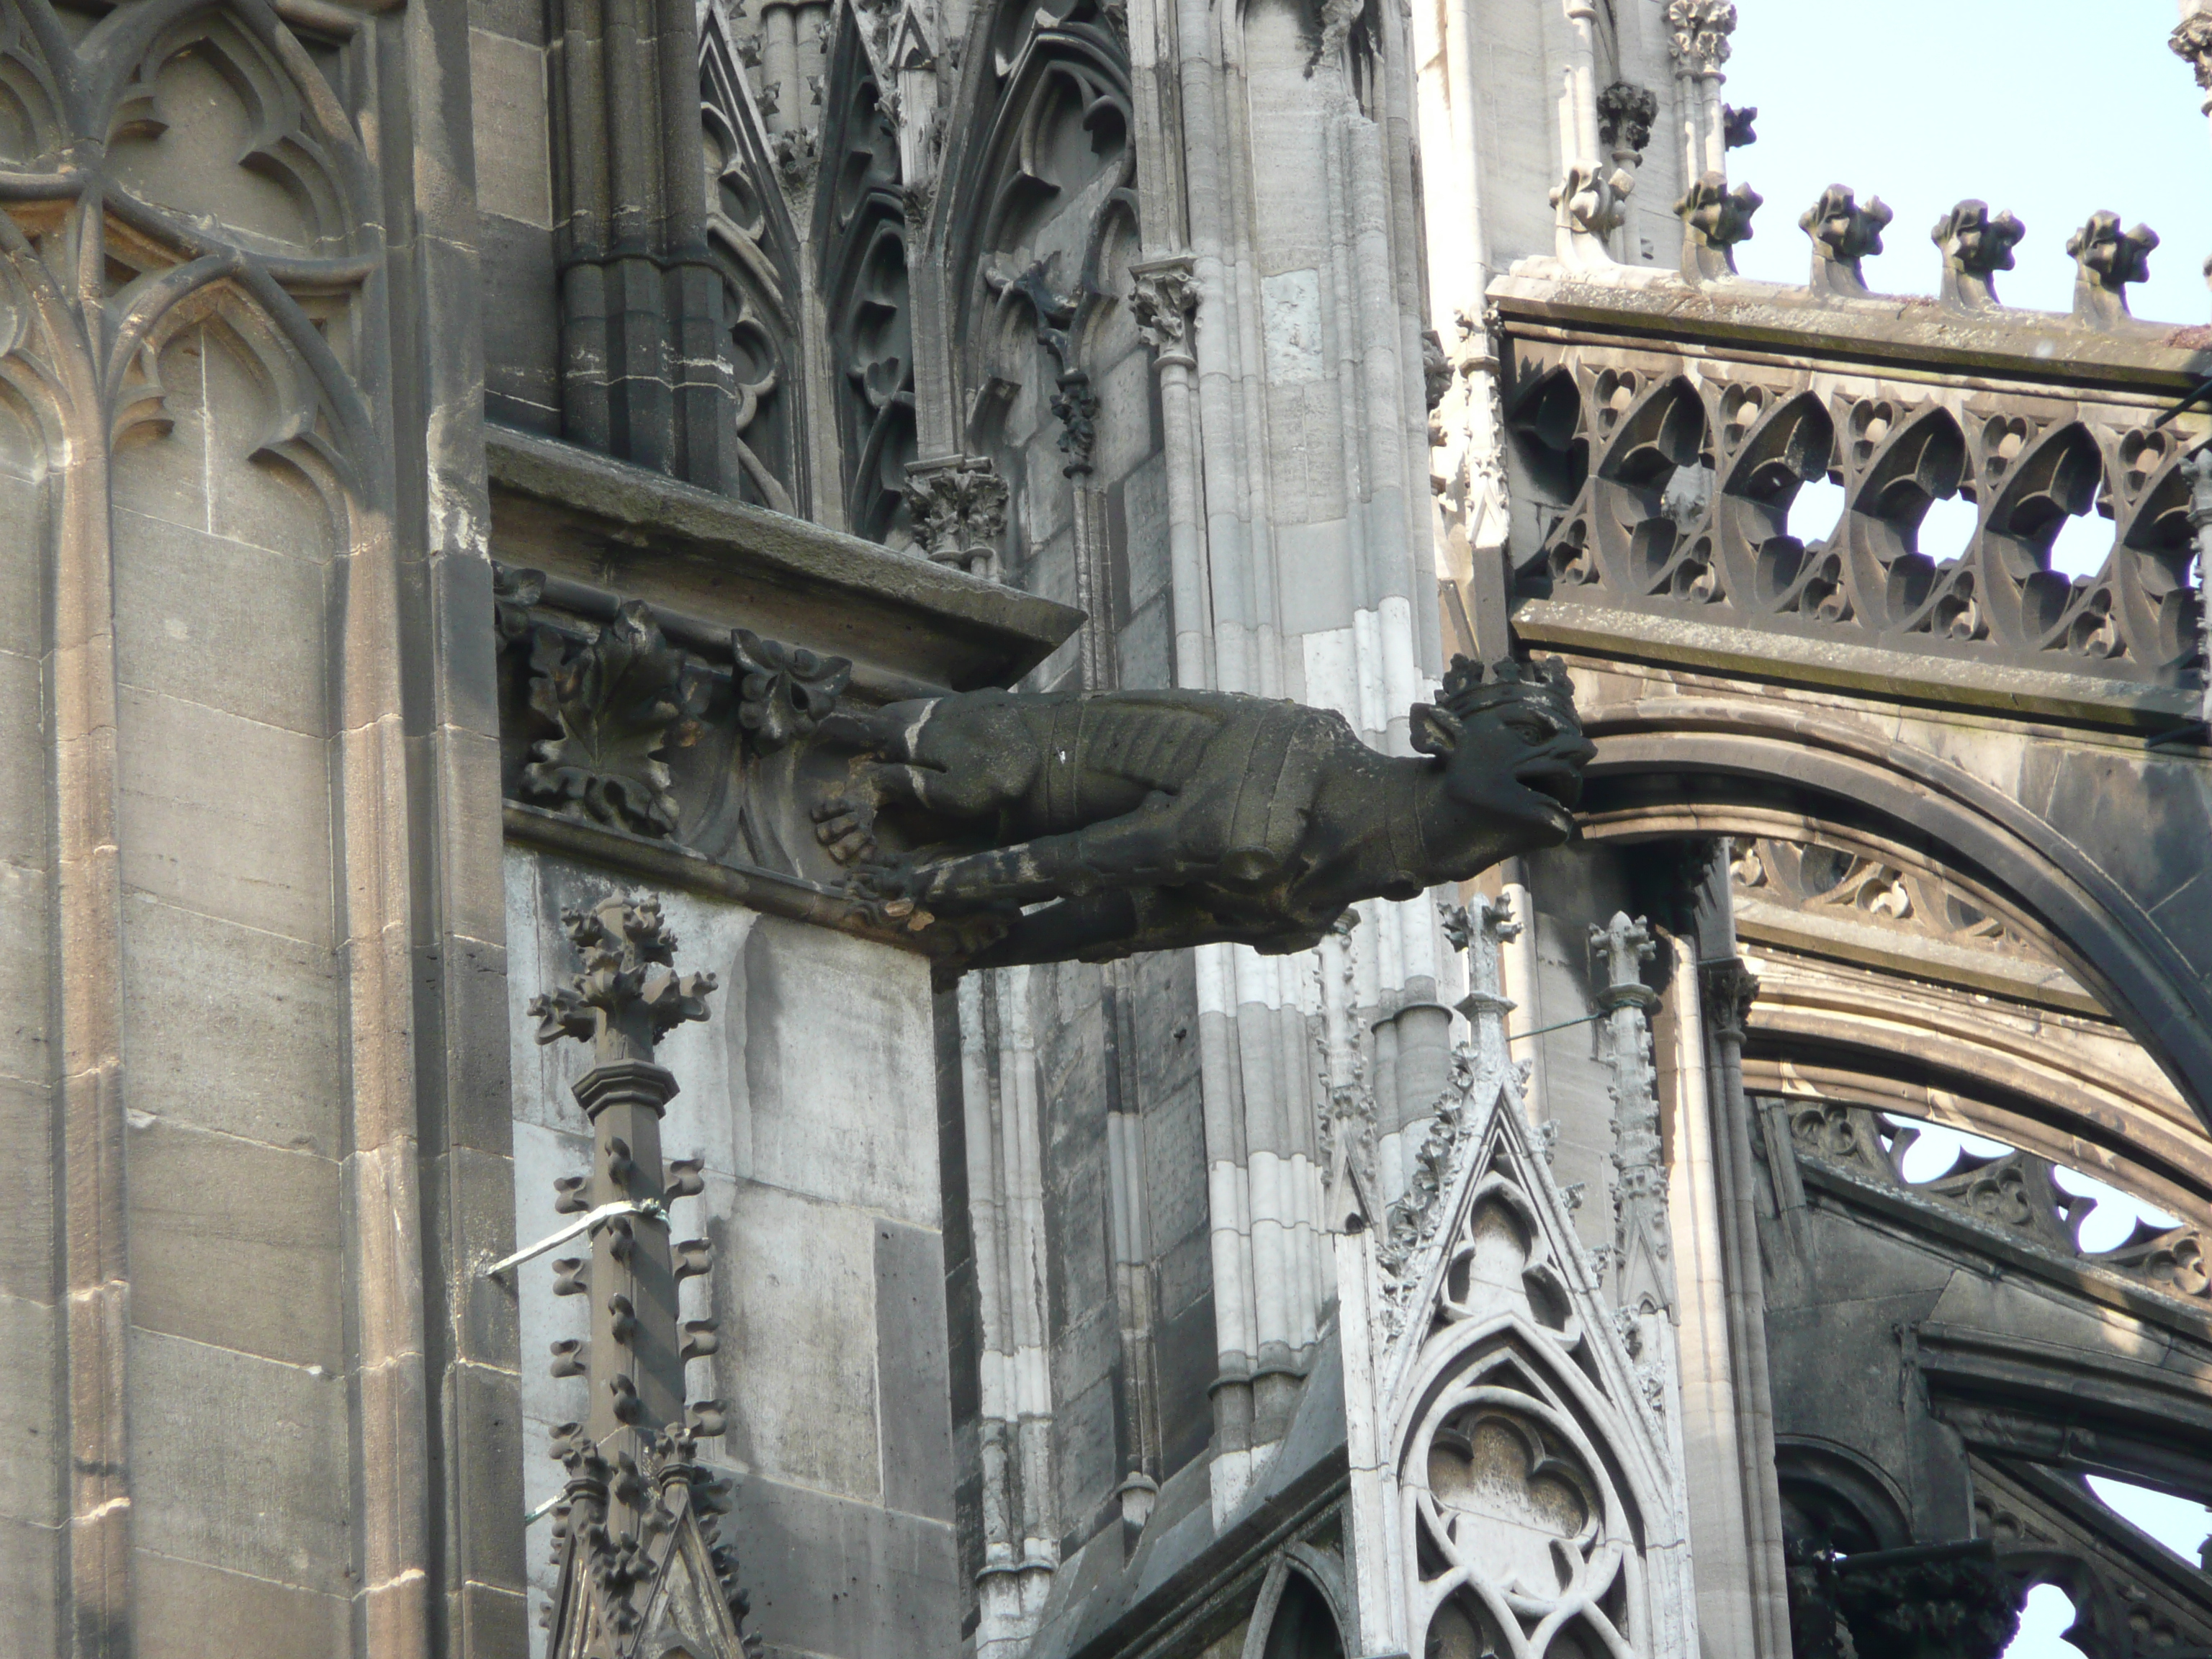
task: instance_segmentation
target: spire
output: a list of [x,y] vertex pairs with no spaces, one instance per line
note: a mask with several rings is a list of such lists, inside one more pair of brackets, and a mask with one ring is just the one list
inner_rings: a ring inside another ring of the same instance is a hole
[[572,1086],[593,1128],[592,1174],[556,1182],[556,1208],[585,1216],[590,1255],[555,1261],[556,1294],[590,1297],[590,1340],[554,1344],[553,1374],[586,1378],[590,1405],[586,1419],[556,1428],[552,1449],[569,1476],[553,1516],[559,1580],[548,1651],[556,1659],[623,1659],[665,1652],[678,1638],[699,1659],[740,1659],[747,1651],[734,1552],[716,1543],[717,1517],[729,1511],[731,1488],[697,1460],[697,1442],[721,1435],[726,1418],[718,1401],[686,1401],[685,1364],[716,1352],[714,1321],[681,1318],[678,1287],[712,1266],[708,1240],[672,1241],[670,1204],[703,1192],[698,1160],[662,1161],[659,1122],[678,1082],[654,1058],[657,1043],[679,1023],[706,1018],[714,976],[675,969],[677,942],[655,899],[611,897],[591,909],[564,913],[563,926],[584,969],[530,1004],[541,1044],[569,1038],[591,1043],[594,1064]]

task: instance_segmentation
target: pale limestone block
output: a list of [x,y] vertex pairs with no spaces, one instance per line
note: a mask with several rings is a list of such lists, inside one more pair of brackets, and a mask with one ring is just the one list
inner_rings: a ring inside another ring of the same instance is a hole
[[209,530],[204,359],[205,355],[204,331],[188,327],[165,343],[159,359],[162,412],[167,428],[156,437],[143,432],[115,453],[110,468],[111,499],[116,508],[203,532]]
[[300,401],[286,404],[264,367],[250,361],[221,332],[204,330],[203,398],[205,421],[209,529],[220,537],[319,562],[327,562],[337,550],[331,505],[307,474],[286,457],[286,446],[269,447],[270,434],[315,416],[312,384],[304,374],[286,383]]
[[[1297,635],[1342,629],[1351,618],[1356,605],[1355,573],[1346,521],[1340,519],[1325,522],[1282,525],[1275,533],[1281,575],[1279,607],[1284,635]],[[1310,658],[1307,665],[1310,686],[1313,665]],[[1320,701],[1336,707],[1326,694]]]
[[0,861],[37,866],[46,860],[48,796],[44,746],[39,737],[44,727],[40,665],[35,656],[0,650]]
[[1097,479],[1105,483],[1122,477],[1145,459],[1154,446],[1148,382],[1153,372],[1150,350],[1138,349],[1127,353],[1096,376],[1102,406],[1094,460]]
[[753,1179],[799,1193],[869,1208],[927,1228],[939,1225],[939,1208],[933,1042],[927,964],[921,957],[780,918],[761,917],[747,941],[745,1066],[751,1127]]
[[730,1277],[717,1273],[723,1341],[716,1360],[717,1393],[732,1407],[722,1455],[747,1470],[871,1503],[881,1501],[877,1416],[874,1218],[851,1206],[815,1202],[770,1188],[743,1182],[730,1194],[731,1219],[715,1241]]
[[54,1465],[64,1447],[55,1384],[56,1308],[49,1304],[0,1294],[0,1443],[9,1454],[0,1461],[0,1518],[45,1527],[59,1524],[64,1517]]
[[952,1528],[754,1475],[738,1486],[732,1528],[742,1540],[744,1574],[753,1597],[752,1621],[772,1648],[853,1659],[952,1659],[961,1650],[959,1567]]
[[9,1656],[44,1656],[63,1651],[60,1633],[64,1627],[59,1599],[62,1581],[59,1567],[65,1551],[61,1528],[0,1518],[0,1609],[5,1609],[5,1624],[0,1624],[0,1641]]
[[470,32],[470,66],[475,106],[475,140],[478,207],[483,211],[542,228],[552,224],[544,51],[525,42],[473,27]]
[[1354,631],[1349,625],[1299,634],[1296,642],[1304,676],[1304,701],[1316,706],[1334,709],[1357,729],[1359,723],[1360,704]]
[[125,897],[124,961],[126,1049],[132,1106],[146,1113],[288,1149],[336,1157],[342,1149],[340,1010],[331,953],[292,939],[246,927],[134,893]]
[[192,908],[313,943],[329,944],[331,929],[331,848],[325,746],[307,737],[155,694],[127,689],[120,696],[119,757],[124,879],[128,885]]
[[318,1593],[141,1549],[134,1553],[134,1650],[138,1659],[199,1659],[219,1653],[225,1659],[301,1659],[301,1656],[338,1656],[350,1651],[350,1608],[344,1596]]
[[114,514],[118,675],[123,683],[222,709],[254,720],[318,736],[328,729],[324,651],[326,571],[320,563],[221,539],[120,509]]
[[188,1561],[216,1563],[269,1580],[337,1595],[352,1591],[347,1388],[342,1377],[142,1330],[132,1333],[131,1346],[134,1540],[140,1547]]
[[52,1086],[43,1081],[0,1076],[0,1294],[40,1298],[53,1296],[57,1243],[53,1227],[56,1172]]
[[1325,373],[1319,273],[1313,270],[1295,270],[1268,276],[1261,281],[1263,344],[1267,377],[1271,387],[1290,386],[1322,380]]
[[344,1364],[343,1228],[339,1167],[331,1159],[274,1150],[230,1136],[205,1133],[133,1110],[126,1149],[131,1176],[127,1195],[133,1321],[146,1328],[302,1365],[319,1364],[334,1370]]
[[0,413],[0,650],[34,658],[42,651],[42,572],[46,539],[41,489],[28,471],[18,472],[11,463],[14,451],[26,435],[20,421]]

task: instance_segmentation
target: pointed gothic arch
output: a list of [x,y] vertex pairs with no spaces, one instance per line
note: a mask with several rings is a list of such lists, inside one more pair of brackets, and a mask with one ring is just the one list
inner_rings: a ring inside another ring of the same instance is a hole
[[916,457],[914,313],[908,245],[909,204],[891,90],[882,87],[850,9],[838,27],[825,95],[821,172],[816,191],[816,244],[822,250],[818,281],[827,312],[836,431],[842,455],[847,528],[865,538],[902,547],[913,538],[905,492],[907,467]]

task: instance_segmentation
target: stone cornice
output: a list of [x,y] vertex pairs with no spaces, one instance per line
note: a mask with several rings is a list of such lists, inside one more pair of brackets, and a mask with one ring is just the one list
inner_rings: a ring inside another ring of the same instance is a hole
[[1080,625],[1080,611],[899,551],[711,493],[572,446],[508,429],[485,428],[495,555],[507,563],[624,593],[721,627],[743,625],[776,640],[850,658],[863,676],[871,669],[914,683],[958,689],[1009,684],[1035,666]]

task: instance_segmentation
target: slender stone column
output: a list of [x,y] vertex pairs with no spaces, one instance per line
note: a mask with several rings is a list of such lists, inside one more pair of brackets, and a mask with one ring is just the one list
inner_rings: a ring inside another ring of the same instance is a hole
[[1212,629],[1207,606],[1203,493],[1193,377],[1197,365],[1191,346],[1200,296],[1191,255],[1177,254],[1132,265],[1131,310],[1141,337],[1152,349],[1160,392],[1168,489],[1170,563],[1176,659],[1176,684],[1201,689],[1212,684],[1208,647]]
[[1748,1112],[1741,1074],[1741,1048],[1758,982],[1735,955],[1699,963],[1700,987],[1717,1088],[1711,1092],[1717,1121],[1714,1139],[1721,1200],[1719,1210],[1730,1357],[1737,1413],[1754,1627],[1759,1659],[1786,1659],[1791,1650],[1778,1491],[1775,1472],[1772,1398],[1764,1314],[1763,1277],[1757,1231],[1755,1185]]

